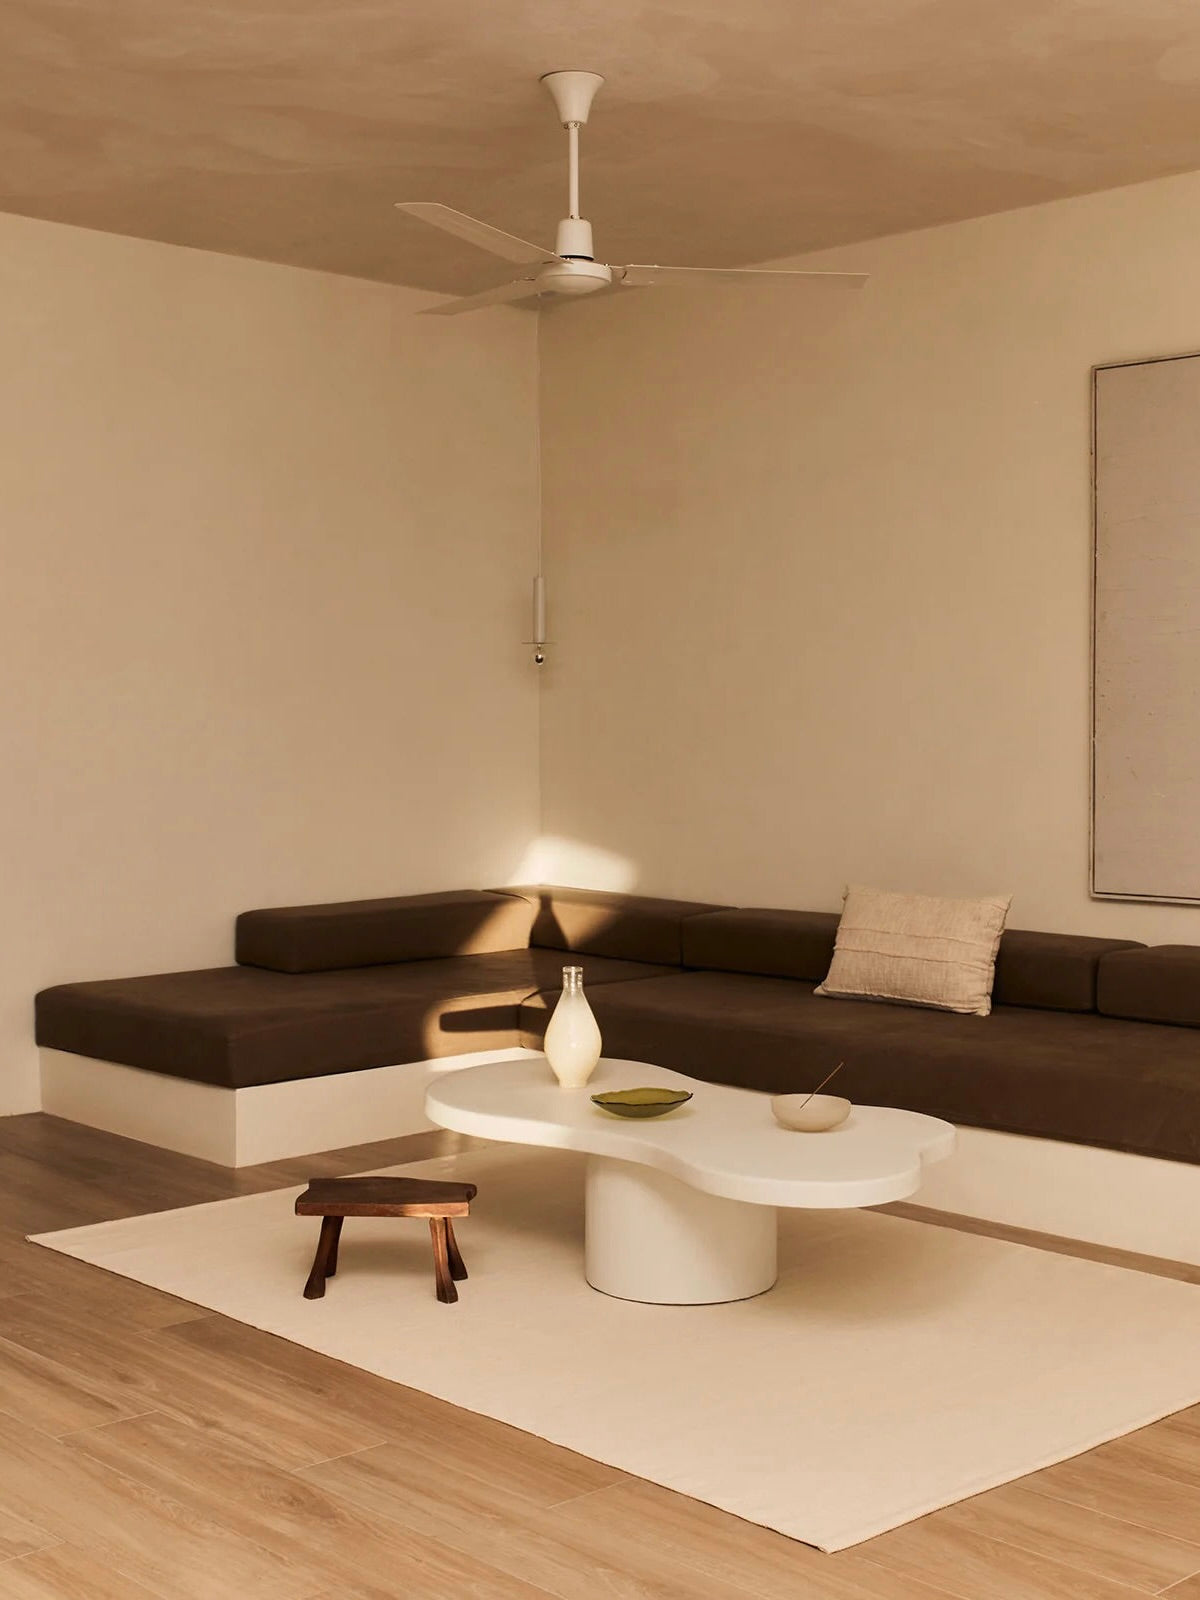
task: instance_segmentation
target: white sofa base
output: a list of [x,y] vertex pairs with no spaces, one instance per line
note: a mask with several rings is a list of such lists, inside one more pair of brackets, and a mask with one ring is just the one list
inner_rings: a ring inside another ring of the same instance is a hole
[[1122,1153],[1103,1148],[960,1127],[955,1155],[929,1169],[912,1202],[923,1206],[1151,1256],[1200,1265],[1200,1165]]
[[429,1130],[433,1126],[424,1115],[425,1090],[438,1074],[490,1061],[517,1059],[536,1053],[517,1047],[233,1090],[46,1048],[41,1049],[42,1109],[49,1114],[230,1167],[241,1167]]
[[[537,1052],[513,1048],[237,1090],[225,1089],[49,1049],[41,1050],[43,1110],[51,1114],[233,1168],[428,1130],[433,1126],[424,1115],[425,1090],[436,1075],[479,1063],[530,1057]],[[954,1156],[928,1169],[913,1201],[921,1206],[1200,1266],[1200,1165],[1130,1155],[1105,1149],[962,1127]]]

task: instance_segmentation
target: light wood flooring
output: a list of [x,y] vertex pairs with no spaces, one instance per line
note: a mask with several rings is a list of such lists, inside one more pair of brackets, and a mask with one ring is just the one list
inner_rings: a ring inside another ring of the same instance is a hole
[[22,1235],[271,1188],[455,1149],[453,1136],[439,1134],[233,1172],[39,1115],[0,1120],[0,1600],[547,1600],[1098,1600],[1167,1593],[1174,1600],[1200,1600],[1200,1407],[832,1557],[506,1427],[28,1243]]

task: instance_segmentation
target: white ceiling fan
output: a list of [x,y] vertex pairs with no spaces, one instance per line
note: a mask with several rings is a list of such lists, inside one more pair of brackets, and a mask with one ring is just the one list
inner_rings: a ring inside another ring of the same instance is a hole
[[399,202],[398,209],[524,267],[525,271],[513,281],[478,294],[458,298],[428,308],[428,314],[453,315],[483,307],[545,295],[577,297],[618,285],[629,287],[672,286],[749,285],[790,280],[817,287],[860,288],[867,274],[760,269],[611,265],[594,259],[592,226],[579,212],[579,130],[587,121],[593,98],[605,79],[599,74],[583,71],[555,71],[542,76],[568,135],[569,215],[559,222],[554,250],[538,246],[436,202]]

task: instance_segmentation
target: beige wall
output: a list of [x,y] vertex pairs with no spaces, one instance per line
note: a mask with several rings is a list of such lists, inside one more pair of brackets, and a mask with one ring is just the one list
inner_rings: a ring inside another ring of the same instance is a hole
[[583,876],[624,875],[647,890],[746,903],[834,908],[847,879],[938,892],[1012,890],[1014,925],[1200,942],[1200,910],[1093,902],[1088,895],[1090,558],[1089,369],[1097,362],[1200,349],[1200,174],[847,248],[816,263],[869,269],[874,277],[860,296],[773,292],[753,300],[661,290],[569,306],[545,318],[543,406],[547,550],[555,650],[543,701],[543,813],[546,831],[591,853]]
[[233,916],[242,907],[487,883],[514,873],[537,825],[537,688],[521,639],[536,528],[534,319],[500,311],[449,323],[412,315],[428,298],[410,291],[0,216],[0,853],[0,1112],[38,1104],[30,1015],[33,991],[51,982],[220,963],[230,960]]

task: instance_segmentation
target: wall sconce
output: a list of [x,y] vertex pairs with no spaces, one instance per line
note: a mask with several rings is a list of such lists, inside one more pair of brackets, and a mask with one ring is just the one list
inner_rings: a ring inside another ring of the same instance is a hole
[[533,578],[532,599],[532,639],[526,642],[533,644],[533,660],[535,665],[542,666],[545,662],[546,626],[545,580],[540,573]]

